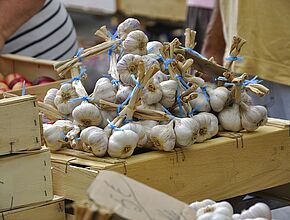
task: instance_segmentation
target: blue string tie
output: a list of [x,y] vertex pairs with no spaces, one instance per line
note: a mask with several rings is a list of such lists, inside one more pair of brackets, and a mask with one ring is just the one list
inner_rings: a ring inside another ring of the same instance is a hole
[[189,88],[189,85],[186,83],[181,75],[176,74],[176,79],[180,81],[183,88],[185,90]]
[[207,86],[204,86],[200,87],[202,91],[204,96],[205,96],[206,100],[209,101],[210,100],[206,90]]
[[177,101],[179,108],[179,117],[183,117],[184,115],[183,106],[182,105],[180,92],[178,86],[177,88]]
[[173,59],[168,58],[164,60],[164,59],[163,57],[165,68],[165,70],[169,70],[168,69],[169,64],[173,62],[175,60]]
[[84,50],[84,48],[79,48],[77,51],[75,56],[78,58],[79,62],[83,62],[82,61],[81,55]]
[[172,115],[170,111],[163,106],[162,107],[165,113],[171,116],[171,120],[170,121],[174,119],[175,117],[176,116]]
[[74,77],[67,81],[61,84],[73,83],[72,82],[79,80],[81,80],[84,75],[85,75],[86,71],[86,69],[85,68],[81,66],[80,69],[80,74],[78,76]]
[[77,141],[80,141],[81,139],[82,138],[78,137],[74,139]]
[[24,96],[26,92],[26,81],[24,80],[22,84],[22,96]]
[[131,77],[135,84],[139,89],[143,89],[141,85],[132,73]]
[[196,106],[193,110],[188,113],[188,116],[191,116],[202,107],[202,104],[200,104]]
[[225,60],[230,61],[242,61],[245,59],[242,57],[233,56],[229,56],[225,58]]
[[110,128],[116,131],[123,131],[125,130],[117,127],[112,123],[112,121],[111,123],[109,119],[107,119],[108,124]]
[[118,86],[120,82],[120,80],[113,79],[112,81],[111,79],[111,83],[115,86]]
[[184,48],[186,51],[199,57],[200,58],[205,59],[203,60],[208,60],[208,59],[196,51],[191,48]]
[[84,97],[80,97],[73,99],[72,99],[67,102],[72,103],[79,101],[90,101],[94,99],[88,96],[82,96]]
[[253,77],[253,78],[249,80],[245,80],[243,83],[243,86],[246,86],[252,84],[258,84],[262,82],[264,80],[259,80],[258,81],[257,76]]

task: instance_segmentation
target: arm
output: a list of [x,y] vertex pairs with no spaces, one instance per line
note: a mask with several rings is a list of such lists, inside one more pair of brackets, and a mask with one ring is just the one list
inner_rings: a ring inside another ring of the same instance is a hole
[[201,52],[206,58],[214,57],[214,58],[218,64],[222,65],[223,63],[223,58],[225,50],[225,46],[226,46],[223,33],[222,23],[219,4],[219,0],[216,0],[214,9],[212,14],[211,19],[208,25],[205,38],[204,41],[203,47]]
[[27,21],[41,9],[45,1],[46,0],[0,0],[0,49],[2,48],[6,40],[22,25]]

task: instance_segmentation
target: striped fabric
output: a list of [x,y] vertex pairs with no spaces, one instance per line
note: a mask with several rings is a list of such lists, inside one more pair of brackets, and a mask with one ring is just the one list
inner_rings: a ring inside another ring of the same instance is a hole
[[77,51],[78,45],[76,38],[76,33],[71,19],[66,10],[59,0],[46,0],[44,5],[41,10],[15,32],[5,43],[2,53],[7,53],[23,55],[42,59],[57,60],[62,60],[73,57]]

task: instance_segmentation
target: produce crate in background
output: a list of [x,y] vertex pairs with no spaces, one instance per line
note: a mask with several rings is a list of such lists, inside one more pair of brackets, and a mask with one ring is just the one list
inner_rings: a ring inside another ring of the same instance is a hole
[[31,204],[49,201],[53,199],[52,181],[51,172],[51,166],[50,151],[47,149],[43,149],[31,152],[27,152],[20,154],[15,154],[0,156],[0,212],[13,209]]
[[[58,88],[61,82],[64,82],[60,78],[55,70],[54,71],[53,65],[56,61],[45,60],[37,59],[29,57],[17,55],[8,54],[6,55],[0,55],[0,73],[6,75],[10,73],[16,73],[16,72],[20,73],[24,76],[30,81],[32,81],[40,76],[47,76],[57,81],[40,85],[31,86],[26,88],[26,94],[36,95],[39,100],[43,100],[47,90],[51,88]],[[21,95],[21,90],[8,91],[14,94]],[[0,97],[2,97],[1,93]]]
[[281,185],[290,182],[290,166],[289,162],[290,150],[289,121],[283,121],[274,119],[270,119],[268,125],[259,128],[256,132],[244,133],[242,138],[234,139],[223,137],[216,138],[171,152],[159,152],[155,151],[137,154],[125,160],[110,158],[97,158],[84,152],[78,152],[71,150],[63,150],[56,153],[52,154],[53,178],[54,193],[63,196],[68,199],[78,201],[86,198],[86,190],[97,175],[100,170],[110,170],[119,172],[187,203],[196,200],[201,200],[206,198],[210,198],[216,200],[221,200]]
[[64,202],[64,197],[54,196],[53,200],[46,202],[36,204],[17,209],[2,212],[0,215],[1,215],[3,220],[33,220],[37,219],[46,220],[65,220],[65,214],[64,209],[65,211]]
[[0,155],[20,152],[26,150],[35,150],[41,148],[41,128],[39,118],[39,112],[35,96],[28,95],[15,97],[10,98],[0,99]]

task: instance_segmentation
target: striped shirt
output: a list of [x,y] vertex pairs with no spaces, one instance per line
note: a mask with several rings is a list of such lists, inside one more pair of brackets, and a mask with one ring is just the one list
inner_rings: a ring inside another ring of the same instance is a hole
[[62,60],[73,57],[77,51],[78,45],[76,38],[76,33],[71,18],[62,4],[59,0],[46,0],[42,9],[16,31],[5,43],[2,53],[7,53],[23,55],[42,59],[57,60]]

